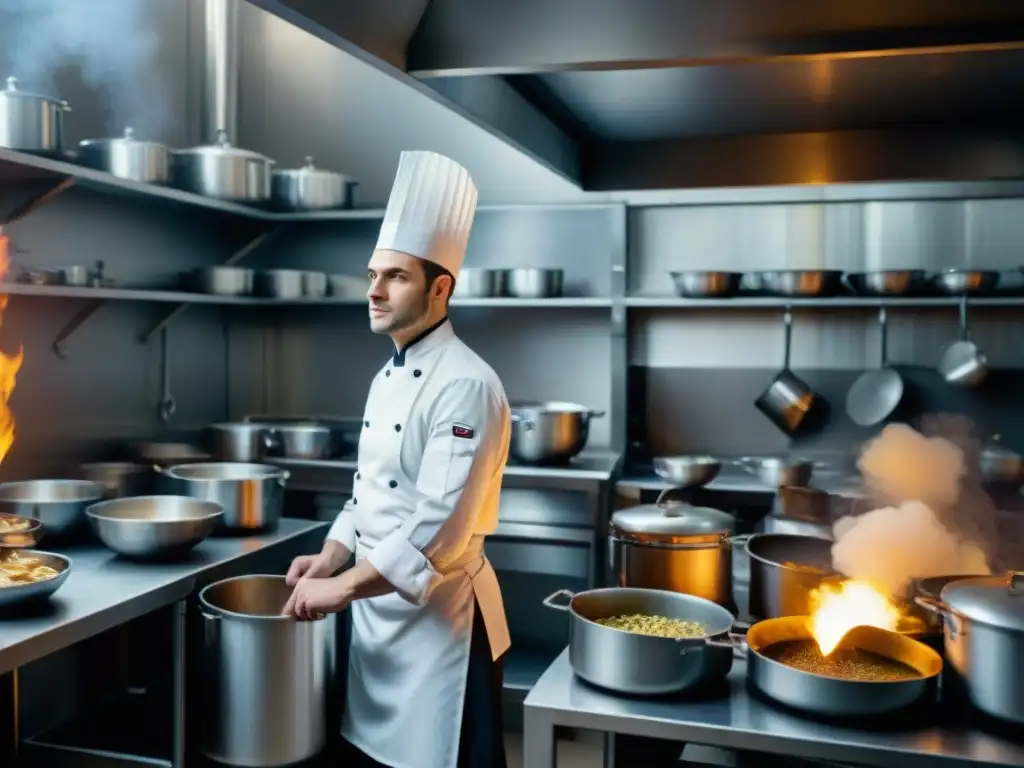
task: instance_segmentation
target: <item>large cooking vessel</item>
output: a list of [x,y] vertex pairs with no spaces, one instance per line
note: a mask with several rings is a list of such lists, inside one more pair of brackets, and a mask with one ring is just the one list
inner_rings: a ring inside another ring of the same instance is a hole
[[212,533],[223,514],[223,509],[218,503],[179,496],[155,496],[122,498],[94,504],[87,509],[86,514],[100,541],[111,550],[125,556],[139,558],[160,558],[183,554],[205,539]]
[[[653,695],[682,692],[727,675],[731,668],[734,653],[732,644],[726,640],[714,640],[729,633],[733,618],[729,611],[714,603],[695,596],[657,590],[612,588],[591,590],[575,594],[567,590],[559,590],[543,600],[544,606],[570,613],[569,649],[570,663],[575,674],[593,685],[625,694]],[[706,637],[679,639],[642,635],[600,625],[595,620],[630,614],[654,615],[703,623],[707,629]]]
[[532,404],[515,404],[511,407],[513,418],[510,452],[515,459],[528,464],[554,464],[568,462],[583,450],[588,438],[591,419],[603,416],[605,411],[597,411],[578,404],[563,402],[548,402]]
[[107,172],[119,178],[145,183],[166,184],[170,181],[171,150],[165,145],[150,141],[141,141],[135,138],[133,128],[127,126],[122,137],[85,140],[79,143],[78,158],[79,162],[88,167]]
[[104,496],[109,499],[131,496],[143,496],[152,492],[155,479],[151,465],[126,462],[96,462],[80,465],[79,470],[83,479],[102,484],[105,490]]
[[74,534],[83,528],[85,523],[85,511],[87,507],[103,498],[106,490],[101,483],[84,480],[32,480],[0,484],[0,513],[9,514],[42,521],[45,535],[64,536]]
[[750,559],[749,613],[759,619],[808,615],[810,611],[810,593],[819,588],[826,578],[835,575],[831,555],[832,542],[811,536],[771,533],[760,533],[747,537],[737,537],[737,541],[745,539],[745,549]]
[[747,676],[749,682],[767,696],[785,705],[815,714],[834,717],[858,717],[875,716],[902,710],[934,693],[942,666],[942,658],[926,645],[903,635],[867,626],[856,627],[844,637],[841,646],[866,650],[909,666],[919,673],[921,677],[891,681],[864,681],[830,677],[791,667],[764,654],[767,648],[779,643],[813,640],[806,616],[787,616],[759,622],[749,629],[746,636]]
[[693,595],[727,607],[732,607],[732,561],[730,539],[736,522],[733,516],[716,509],[695,506],[664,500],[669,490],[662,492],[655,504],[642,505],[616,511],[611,518],[609,534],[610,563],[615,583],[621,587],[656,589]]
[[216,143],[177,151],[174,155],[172,178],[173,184],[178,188],[208,197],[232,202],[258,204],[267,202],[271,196],[271,176],[272,160],[260,154],[232,146],[225,131],[219,131]]
[[199,594],[205,636],[201,662],[204,682],[203,709],[199,746],[204,755],[225,764],[258,768],[289,765],[314,757],[326,744],[326,714],[329,686],[334,670],[335,614],[318,621],[300,622],[281,613],[292,591],[282,576],[252,575],[225,580],[205,587]]
[[66,102],[50,97],[22,91],[17,88],[17,78],[7,77],[5,90],[0,90],[0,146],[14,150],[47,154],[60,154],[63,149],[63,128],[64,114],[71,110]]
[[251,463],[260,461],[272,443],[267,426],[260,423],[236,422],[210,425],[207,429],[211,452],[220,461]]
[[1003,576],[984,576],[952,581],[942,588],[940,600],[919,595],[914,599],[918,604],[944,616],[944,653],[974,705],[988,715],[1017,724],[1024,724],[1024,687],[1021,683],[1021,675],[1024,670],[1024,573],[1014,572]]
[[272,199],[275,209],[292,212],[326,210],[350,207],[352,190],[356,183],[342,174],[316,168],[312,157],[306,157],[304,166],[296,169],[281,169],[273,171],[271,181]]
[[278,424],[268,427],[268,440],[270,452],[288,459],[309,460],[323,459],[331,453],[333,432],[327,425],[311,423],[296,423],[294,424]]
[[166,479],[164,484],[169,494],[186,496],[219,503],[224,509],[221,528],[244,531],[271,531],[276,529],[282,515],[285,486],[289,473],[277,467],[267,465],[243,463],[199,463],[182,465],[160,470]]

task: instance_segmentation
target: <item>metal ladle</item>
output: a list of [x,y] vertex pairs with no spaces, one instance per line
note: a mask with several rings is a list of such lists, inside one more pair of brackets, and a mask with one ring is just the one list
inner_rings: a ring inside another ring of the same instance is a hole
[[964,387],[974,387],[981,383],[988,375],[988,362],[987,357],[976,344],[970,341],[967,306],[968,300],[966,295],[960,298],[960,315],[961,339],[949,345],[943,351],[938,366],[938,370],[948,384]]
[[159,417],[161,422],[167,423],[176,411],[176,401],[171,393],[170,382],[170,367],[169,352],[168,331],[166,327],[161,330],[162,381],[162,387],[159,405]]

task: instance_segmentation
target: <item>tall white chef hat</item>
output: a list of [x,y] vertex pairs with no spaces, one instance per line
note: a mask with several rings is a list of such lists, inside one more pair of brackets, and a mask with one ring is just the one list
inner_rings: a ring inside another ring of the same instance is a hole
[[424,151],[405,151],[401,153],[397,172],[384,217],[376,248],[402,252],[440,265],[457,277],[463,261],[477,205],[478,191],[466,169],[443,155]]

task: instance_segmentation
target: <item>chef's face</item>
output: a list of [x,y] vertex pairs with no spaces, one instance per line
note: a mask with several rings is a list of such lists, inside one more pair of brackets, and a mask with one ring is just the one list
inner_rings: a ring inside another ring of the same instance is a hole
[[426,273],[421,261],[413,256],[392,250],[375,250],[368,266],[368,275],[370,286],[368,291],[370,328],[374,333],[391,334],[429,324],[435,314],[441,315],[445,310],[447,287],[444,280],[436,280],[428,286]]

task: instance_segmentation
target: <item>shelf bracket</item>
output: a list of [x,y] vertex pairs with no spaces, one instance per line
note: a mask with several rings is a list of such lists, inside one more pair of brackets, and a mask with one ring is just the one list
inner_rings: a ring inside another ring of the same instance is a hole
[[79,310],[57,335],[52,343],[51,347],[55,355],[62,360],[68,360],[64,346],[67,341],[99,308],[105,304],[106,300],[92,300]]
[[[238,250],[220,266],[226,267],[235,266],[255,251],[260,248],[283,231],[286,225],[279,225],[260,234],[251,240]],[[182,315],[191,306],[187,303],[180,303],[163,316],[159,321],[138,337],[139,343],[146,344],[158,333],[168,326],[171,322]]]
[[69,176],[21,204],[13,211],[3,218],[3,225],[8,225],[25,217],[38,208],[43,206],[74,185],[75,178]]

